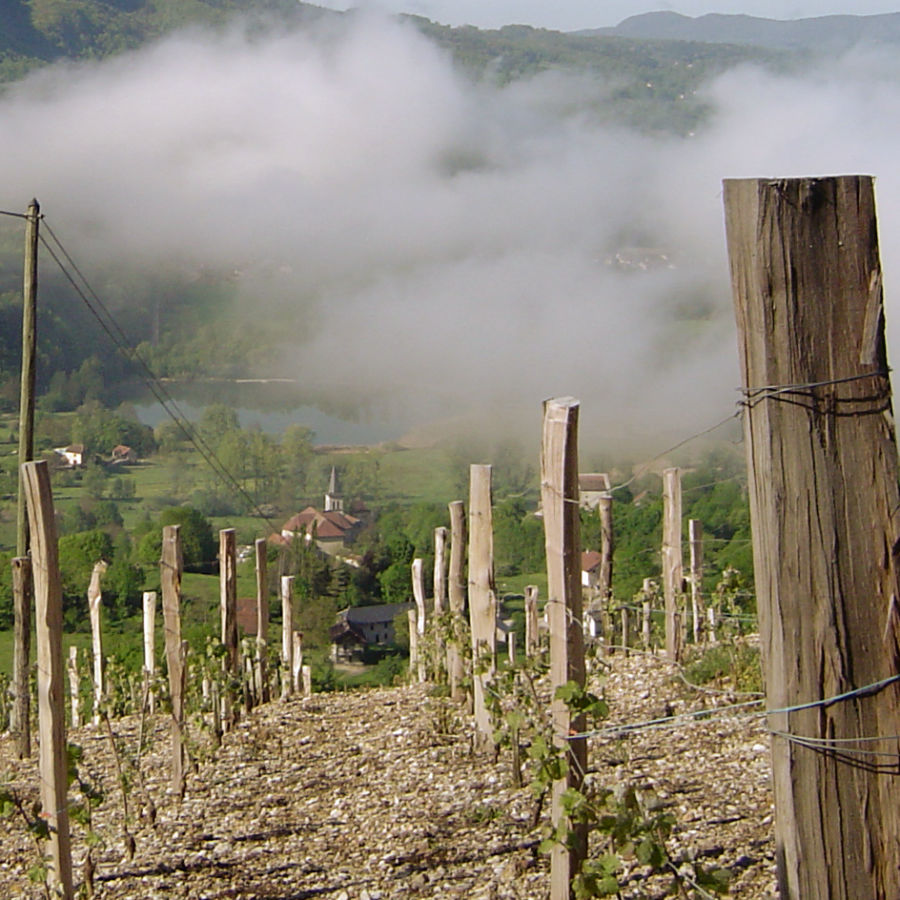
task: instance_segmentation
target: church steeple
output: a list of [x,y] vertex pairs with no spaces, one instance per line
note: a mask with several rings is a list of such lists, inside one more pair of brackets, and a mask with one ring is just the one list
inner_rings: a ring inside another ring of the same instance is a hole
[[339,512],[343,512],[343,498],[339,495],[336,468],[332,466],[328,489],[325,494],[324,507],[325,512],[335,511]]

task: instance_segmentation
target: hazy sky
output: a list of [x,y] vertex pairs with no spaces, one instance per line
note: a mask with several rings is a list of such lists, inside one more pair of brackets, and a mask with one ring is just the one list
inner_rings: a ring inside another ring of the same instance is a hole
[[371,0],[360,2],[347,2],[343,0],[313,0],[319,5],[339,9],[351,7],[370,7],[418,14],[442,23],[451,25],[472,24],[480,27],[493,28],[508,24],[524,24],[561,30],[572,30],[615,25],[629,16],[656,10],[668,10],[691,16],[698,16],[710,13],[744,14],[777,19],[787,19],[839,14],[865,15],[899,11],[900,3],[874,0],[783,0],[684,0],[649,2],[638,0]]
[[[541,400],[553,395],[582,398],[582,432],[617,438],[633,433],[657,440],[685,437],[734,411],[739,377],[721,198],[722,178],[866,174],[876,175],[890,345],[900,348],[900,254],[900,62],[895,55],[849,54],[803,76],[777,75],[749,67],[727,73],[702,90],[715,112],[693,138],[649,137],[608,125],[585,112],[616,85],[554,72],[503,87],[472,83],[455,70],[449,57],[410,27],[379,17],[358,17],[311,33],[257,37],[190,33],[115,59],[41,71],[0,97],[0,209],[23,209],[32,195],[89,277],[114,263],[138,272],[239,272],[240,307],[248,315],[285,316],[285,342],[270,353],[266,374],[296,377],[315,394],[364,400],[375,417],[401,410],[426,421],[479,411],[488,423],[509,412],[538,429]],[[650,268],[616,264],[617,254],[639,264],[643,250],[653,250]]]

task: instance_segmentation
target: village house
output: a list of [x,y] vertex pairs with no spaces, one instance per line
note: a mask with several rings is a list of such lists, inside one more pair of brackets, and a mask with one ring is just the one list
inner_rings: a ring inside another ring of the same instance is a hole
[[338,490],[336,470],[332,467],[328,489],[325,494],[324,511],[311,506],[294,515],[283,524],[280,534],[270,536],[270,543],[285,545],[299,536],[308,543],[313,542],[319,550],[331,556],[340,554],[353,542],[363,524],[362,519],[344,512],[344,501]]
[[84,463],[84,457],[85,449],[83,444],[72,444],[63,448],[54,448],[54,452],[62,458],[62,465],[72,468],[81,467]]
[[133,464],[138,462],[138,456],[136,451],[132,448],[126,445],[117,445],[111,452],[110,462],[115,465],[120,465]]
[[348,662],[358,658],[362,651],[369,645],[388,645],[395,641],[394,618],[415,606],[412,602],[401,603],[354,607],[350,607],[339,612],[337,622],[330,630],[332,660],[336,662]]

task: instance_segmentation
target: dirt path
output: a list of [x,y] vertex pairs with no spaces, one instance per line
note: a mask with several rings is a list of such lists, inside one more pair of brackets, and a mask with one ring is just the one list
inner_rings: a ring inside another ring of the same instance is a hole
[[[328,695],[270,705],[253,712],[225,740],[218,752],[198,761],[182,805],[168,792],[166,723],[159,717],[144,765],[147,792],[158,810],[152,826],[144,793],[136,783],[128,791],[136,853],[130,861],[123,852],[122,805],[108,738],[91,727],[72,732],[69,739],[83,748],[82,774],[105,789],[106,796],[95,815],[95,896],[102,898],[327,898],[349,900],[406,897],[546,898],[549,884],[546,859],[536,851],[541,835],[530,826],[534,803],[530,790],[512,788],[507,754],[496,761],[472,754],[469,720],[445,700],[431,697],[427,688],[409,687]],[[774,897],[767,742],[757,721],[733,716],[591,743],[591,778],[604,784],[631,782],[656,795],[677,817],[672,849],[733,870],[732,897]],[[667,704],[674,712],[710,702],[709,697],[681,693],[664,663],[635,657],[618,660],[605,688],[611,701],[610,724],[649,718]],[[30,839],[15,819],[0,821],[0,897],[41,897],[43,891],[24,875],[36,860]],[[34,765],[13,762],[9,738],[0,739],[0,775],[28,796],[37,796]],[[115,722],[122,747],[128,754],[136,749],[136,719]],[[662,888],[634,876],[624,896],[658,896]],[[84,828],[74,824],[76,862],[84,858]]]

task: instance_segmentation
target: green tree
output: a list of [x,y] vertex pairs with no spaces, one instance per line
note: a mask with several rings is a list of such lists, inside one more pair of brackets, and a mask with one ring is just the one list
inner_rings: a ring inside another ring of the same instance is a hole
[[169,525],[179,525],[184,565],[194,567],[202,566],[214,562],[217,552],[217,546],[210,523],[198,509],[188,506],[166,508],[161,514],[155,528],[151,526],[140,540],[138,553],[139,561],[147,565],[157,565],[161,555],[162,539],[162,527]]

